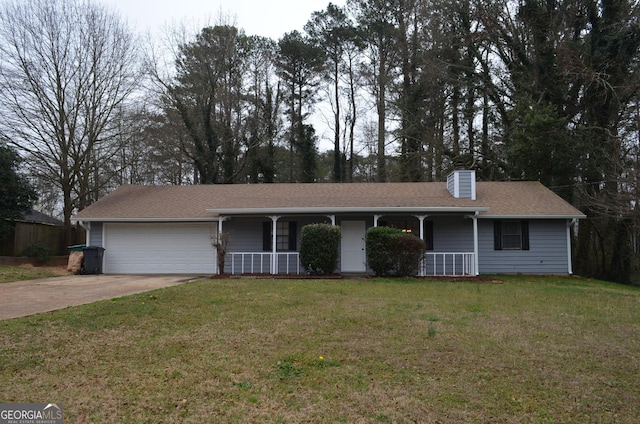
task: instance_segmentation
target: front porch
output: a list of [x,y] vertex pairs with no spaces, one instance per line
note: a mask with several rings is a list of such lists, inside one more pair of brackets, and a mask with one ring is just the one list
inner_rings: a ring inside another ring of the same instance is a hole
[[[225,258],[225,272],[233,275],[248,274],[281,274],[296,275],[307,274],[299,260],[299,252],[279,252],[275,253],[269,252],[229,252]],[[477,275],[475,267],[475,254],[471,252],[427,252],[423,259],[418,276],[446,276],[473,276]]]
[[420,215],[405,213],[320,215],[308,215],[296,214],[272,216],[219,216],[218,232],[227,234],[228,243],[224,263],[224,273],[235,275],[247,274],[298,275],[307,274],[299,258],[299,244],[302,228],[307,224],[325,222],[340,226],[342,230],[342,236],[337,273],[354,273],[361,274],[372,273],[367,264],[365,240],[367,228],[385,226],[397,228],[405,232],[414,234],[426,242],[427,250],[419,269],[417,276],[478,276],[478,243],[477,214],[445,212]]

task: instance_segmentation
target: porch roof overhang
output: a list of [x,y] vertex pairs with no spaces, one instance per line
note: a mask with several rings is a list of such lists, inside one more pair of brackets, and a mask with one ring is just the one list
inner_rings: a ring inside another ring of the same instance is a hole
[[71,217],[71,223],[73,224],[81,222],[94,222],[117,223],[165,223],[163,222],[172,223],[189,223],[210,222],[214,222],[218,221],[218,217],[216,216],[205,218],[173,218],[151,217],[93,217],[79,218]]
[[441,213],[476,213],[488,211],[488,207],[407,207],[404,206],[400,207],[313,207],[293,208],[289,207],[273,208],[243,208],[221,209],[207,209],[206,212],[216,216],[228,216],[241,215],[245,216],[286,215],[325,215],[348,214],[418,214]]
[[584,214],[566,215],[559,214],[555,215],[501,215],[479,214],[477,218],[482,219],[509,220],[529,220],[533,219],[552,220],[556,220],[560,219],[562,220],[583,219],[587,217]]

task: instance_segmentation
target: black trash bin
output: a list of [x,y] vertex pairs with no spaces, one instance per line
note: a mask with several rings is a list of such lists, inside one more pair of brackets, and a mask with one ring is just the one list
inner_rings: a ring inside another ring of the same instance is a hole
[[103,253],[105,249],[101,247],[97,246],[88,246],[83,248],[83,265],[81,269],[81,274],[101,274],[102,272]]

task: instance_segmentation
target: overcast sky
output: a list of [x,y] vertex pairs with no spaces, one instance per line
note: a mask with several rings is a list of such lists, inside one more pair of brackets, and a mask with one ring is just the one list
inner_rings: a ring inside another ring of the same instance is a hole
[[[214,24],[219,21],[218,16],[231,17],[238,28],[244,29],[247,35],[256,35],[265,36],[277,40],[285,33],[294,30],[301,30],[310,17],[312,12],[325,9],[330,0],[95,0],[104,4],[113,6],[130,25],[142,32],[149,30],[153,34],[158,34],[164,25],[169,25],[183,22],[201,24],[208,22]],[[341,6],[346,5],[346,0],[331,0],[335,4]]]
[[[189,30],[197,31],[207,24],[214,25],[220,21],[219,16],[230,18],[237,27],[243,29],[247,35],[256,35],[268,37],[277,41],[285,33],[295,30],[301,31],[313,12],[325,9],[330,2],[339,6],[344,6],[347,0],[92,0],[114,9],[132,28],[143,34],[149,31],[152,36],[162,36],[164,26],[170,28],[179,24],[185,24]],[[333,147],[333,134],[326,123],[328,119],[319,108],[313,110],[312,120],[319,140],[319,150],[324,151]]]

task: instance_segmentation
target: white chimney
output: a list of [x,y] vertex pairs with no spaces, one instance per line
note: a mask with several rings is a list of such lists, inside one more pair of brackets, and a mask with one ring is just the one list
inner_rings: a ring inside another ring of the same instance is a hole
[[464,198],[474,200],[476,200],[476,176],[474,170],[457,169],[448,175],[447,180],[447,189],[454,198]]

